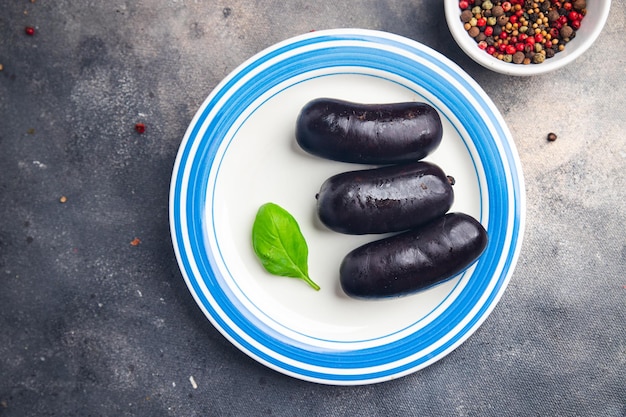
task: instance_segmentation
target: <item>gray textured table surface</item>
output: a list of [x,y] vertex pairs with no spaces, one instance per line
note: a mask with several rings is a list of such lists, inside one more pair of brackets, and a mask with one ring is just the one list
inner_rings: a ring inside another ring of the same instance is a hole
[[[624,1],[615,1],[605,30],[591,50],[567,68],[551,74],[529,78],[513,78],[488,72],[463,55],[446,28],[441,0],[339,2],[166,0],[120,1],[23,1],[2,2],[0,9],[0,232],[0,416],[285,416],[308,415],[359,416],[626,416],[626,151],[626,57]],[[222,78],[251,55],[277,42],[308,31],[339,27],[360,27],[388,31],[414,39],[442,53],[461,65],[488,92],[510,127],[524,167],[527,193],[527,230],[517,269],[500,303],[478,331],[450,355],[422,371],[391,382],[362,387],[334,387],[302,382],[267,369],[233,347],[204,317],[185,286],[174,257],[168,227],[168,186],[174,159],[184,133],[197,108]],[[148,127],[141,136],[132,127],[140,118]],[[36,36],[25,36],[24,26],[35,26]],[[545,138],[551,130],[559,135],[551,144]],[[138,247],[128,244],[137,236],[142,240]]]

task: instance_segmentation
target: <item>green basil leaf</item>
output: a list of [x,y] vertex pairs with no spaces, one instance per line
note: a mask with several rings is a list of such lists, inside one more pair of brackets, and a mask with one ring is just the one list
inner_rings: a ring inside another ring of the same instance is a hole
[[252,242],[254,251],[267,271],[275,275],[302,279],[317,291],[321,288],[312,281],[308,275],[308,246],[297,222],[291,214],[281,207],[273,203],[266,203],[259,208],[252,228]]

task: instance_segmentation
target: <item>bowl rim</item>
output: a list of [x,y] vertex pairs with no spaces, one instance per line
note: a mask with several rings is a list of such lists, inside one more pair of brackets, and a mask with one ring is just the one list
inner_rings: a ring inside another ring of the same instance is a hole
[[596,0],[594,4],[599,12],[595,26],[586,32],[584,38],[580,39],[576,46],[558,54],[540,64],[522,65],[505,62],[491,56],[477,47],[476,42],[468,35],[461,22],[460,17],[461,10],[458,6],[458,0],[444,0],[444,12],[448,27],[457,44],[472,60],[486,68],[499,73],[517,76],[529,76],[543,74],[559,69],[571,63],[579,57],[593,44],[600,34],[608,18],[612,0]]

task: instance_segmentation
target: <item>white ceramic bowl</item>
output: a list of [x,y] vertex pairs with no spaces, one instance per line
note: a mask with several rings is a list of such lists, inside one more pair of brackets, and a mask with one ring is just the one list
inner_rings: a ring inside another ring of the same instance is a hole
[[519,76],[528,76],[546,73],[563,67],[571,63],[585,52],[596,40],[603,28],[608,17],[611,0],[587,0],[587,13],[574,39],[566,44],[565,50],[539,64],[520,64],[508,63],[493,57],[479,48],[475,40],[469,36],[460,19],[461,11],[459,7],[459,0],[445,0],[444,4],[447,23],[451,33],[458,44],[465,53],[476,62],[489,69],[504,74]]

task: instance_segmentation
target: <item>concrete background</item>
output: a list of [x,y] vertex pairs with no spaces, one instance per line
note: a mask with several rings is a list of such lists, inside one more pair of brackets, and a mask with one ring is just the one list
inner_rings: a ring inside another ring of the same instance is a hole
[[[441,0],[340,2],[167,0],[119,1],[19,0],[0,4],[0,217],[0,416],[395,416],[626,416],[626,143],[623,132],[626,121],[625,1],[614,1],[609,21],[594,47],[572,65],[555,73],[529,78],[513,78],[489,72],[463,56],[446,28]],[[298,381],[265,368],[236,349],[214,329],[195,304],[180,275],[172,250],[168,222],[169,178],[178,146],[195,111],[218,82],[248,57],[281,40],[307,31],[339,27],[357,27],[385,30],[422,42],[457,62],[486,90],[502,113],[516,141],[524,169],[528,199],[527,229],[518,267],[501,302],[479,330],[450,356],[419,372],[389,383],[358,387],[329,387]],[[142,136],[132,129],[139,120],[147,125]],[[558,140],[549,144],[545,138],[549,131],[557,132]],[[24,26],[35,26],[36,36],[25,36]],[[129,244],[136,236],[142,241],[137,247]]]

